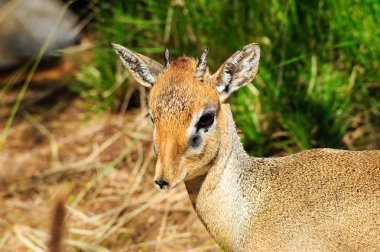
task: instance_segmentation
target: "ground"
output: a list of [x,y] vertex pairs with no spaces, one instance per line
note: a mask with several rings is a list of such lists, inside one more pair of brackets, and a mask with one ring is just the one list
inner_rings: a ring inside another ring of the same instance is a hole
[[[66,215],[64,223],[64,236],[63,251],[219,251],[218,247],[212,239],[194,212],[183,184],[167,192],[161,192],[154,187],[153,180],[155,157],[152,147],[152,126],[144,110],[137,108],[129,110],[124,114],[98,113],[88,111],[83,104],[83,99],[64,86],[46,86],[46,80],[44,85],[31,83],[24,100],[11,126],[7,140],[0,154],[0,251],[45,251],[53,215],[53,209],[59,199],[64,198],[66,209]],[[0,109],[0,128],[2,132],[5,127],[5,123],[19,90],[16,85],[3,97]]]

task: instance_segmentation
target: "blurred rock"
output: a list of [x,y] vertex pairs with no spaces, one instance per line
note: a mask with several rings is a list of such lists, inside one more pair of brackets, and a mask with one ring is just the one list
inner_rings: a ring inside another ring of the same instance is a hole
[[[0,69],[14,67],[23,63],[28,59],[37,55],[45,41],[46,41],[51,33],[55,33],[53,38],[49,46],[44,55],[44,58],[49,58],[52,51],[58,49],[64,48],[79,42],[79,37],[78,32],[75,28],[78,21],[77,17],[67,9],[62,20],[57,20],[61,15],[65,8],[62,2],[58,0],[0,0]],[[60,23],[57,25],[57,21]]]

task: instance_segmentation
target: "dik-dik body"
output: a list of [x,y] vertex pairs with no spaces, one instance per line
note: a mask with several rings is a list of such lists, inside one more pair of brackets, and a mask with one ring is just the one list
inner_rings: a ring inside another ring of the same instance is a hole
[[214,75],[209,74],[207,63],[207,49],[198,60],[183,56],[171,61],[168,50],[165,51],[164,65],[142,55],[133,52],[119,45],[114,45],[123,63],[138,82],[144,86],[151,87],[149,105],[150,115],[154,124],[154,145],[158,158],[156,166],[155,182],[161,190],[171,188],[184,181],[196,212],[210,233],[221,246],[229,251],[380,251],[380,151],[363,151],[359,152],[327,149],[315,149],[284,157],[272,158],[257,158],[248,156],[240,143],[227,99],[232,92],[253,80],[258,70],[260,51],[258,44],[249,44],[229,58]]

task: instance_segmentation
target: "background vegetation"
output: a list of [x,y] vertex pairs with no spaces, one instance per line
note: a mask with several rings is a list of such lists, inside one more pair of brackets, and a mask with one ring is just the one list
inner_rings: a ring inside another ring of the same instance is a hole
[[[209,1],[205,0],[193,1],[180,0],[164,1],[135,1],[126,0],[107,3],[100,1],[97,5],[100,11],[95,20],[97,45],[94,49],[94,64],[84,66],[80,84],[76,88],[84,95],[96,101],[96,108],[118,110],[123,99],[126,85],[121,85],[115,79],[116,73],[117,58],[110,46],[111,42],[122,44],[157,59],[161,59],[164,48],[169,47],[174,55],[178,56],[183,52],[197,58],[205,47],[209,47],[210,69],[214,72],[225,59],[248,43],[259,42],[262,51],[259,74],[253,84],[239,91],[232,100],[234,116],[242,133],[242,138],[248,150],[254,155],[268,155],[285,151],[290,152],[316,147],[326,147],[358,149],[379,147],[380,132],[380,74],[378,70],[378,60],[380,53],[380,31],[378,27],[380,20],[380,5],[379,1],[363,0],[279,1]],[[106,90],[113,91],[104,96]]]
[[[129,0],[107,1],[94,0],[76,1],[64,0],[67,4],[62,13],[69,7],[82,17],[77,25],[78,31],[86,24],[80,44],[57,52],[61,57],[53,64],[42,59],[46,47],[42,47],[38,56],[12,72],[0,72],[0,251],[47,251],[49,235],[54,233],[50,226],[63,230],[62,251],[188,251],[220,251],[193,210],[183,183],[164,194],[154,187],[155,155],[152,146],[152,125],[145,112],[147,90],[136,84],[122,66],[110,43],[118,43],[162,62],[164,47],[170,47],[173,57],[184,53],[197,58],[205,48],[209,48],[209,63],[212,73],[233,53],[249,43],[258,42],[262,50],[259,73],[253,83],[238,91],[230,101],[239,130],[247,150],[257,156],[280,155],[314,147],[329,147],[351,149],[380,149],[380,75],[379,71],[380,39],[380,2],[375,0],[246,1],[176,0]],[[52,223],[53,209],[58,203],[65,205],[65,222],[60,226]]]

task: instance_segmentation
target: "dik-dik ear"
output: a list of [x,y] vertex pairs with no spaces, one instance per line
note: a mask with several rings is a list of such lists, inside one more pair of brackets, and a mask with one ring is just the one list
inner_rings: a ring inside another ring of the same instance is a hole
[[133,52],[122,46],[117,44],[112,44],[117,53],[118,53],[123,64],[129,71],[136,80],[138,82],[142,85],[148,87],[152,87],[155,83],[159,74],[164,68],[161,64],[146,56]]
[[220,95],[220,100],[223,102],[229,97],[232,92],[252,81],[256,75],[258,70],[260,54],[260,49],[259,44],[253,43],[248,45],[247,45],[240,51],[238,51],[229,58],[219,69],[215,74],[211,77],[216,86],[216,88]]

